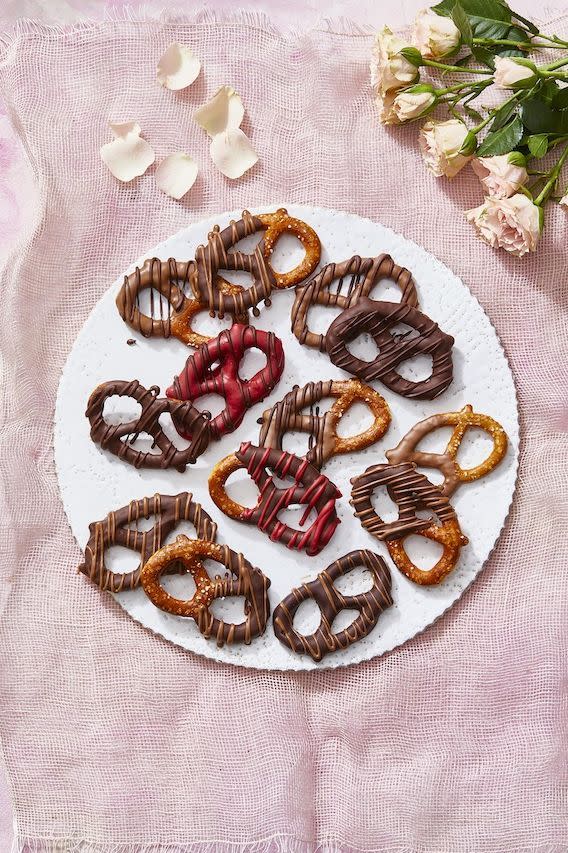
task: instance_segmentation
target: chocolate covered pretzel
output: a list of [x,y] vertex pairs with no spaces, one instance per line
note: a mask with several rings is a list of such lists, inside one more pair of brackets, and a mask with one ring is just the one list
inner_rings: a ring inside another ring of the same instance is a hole
[[338,307],[344,310],[354,304],[362,297],[368,297],[376,283],[384,279],[388,279],[396,283],[401,291],[401,303],[414,307],[418,307],[418,299],[412,275],[408,270],[397,265],[389,255],[382,254],[374,258],[362,258],[357,255],[340,263],[329,263],[309,279],[302,287],[297,289],[291,315],[292,332],[301,344],[326,352],[326,335],[313,332],[308,328],[308,314],[311,306]]
[[[180,616],[193,618],[202,634],[207,638],[214,637],[218,647],[234,643],[248,643],[264,632],[270,612],[268,593],[270,581],[261,570],[251,565],[242,555],[231,550],[226,546],[203,540],[191,540],[180,534],[174,543],[167,545],[151,556],[142,568],[141,583],[150,600],[161,610]],[[161,576],[175,566],[192,575],[196,588],[195,592],[189,600],[178,599],[166,591],[161,583]],[[209,609],[214,599],[241,596],[245,598],[245,620],[241,623],[227,623],[215,617]],[[222,565],[226,571],[224,577],[210,578],[202,562],[206,559],[213,560]]]
[[[385,541],[390,554],[398,568],[414,582],[423,585],[437,584],[456,566],[461,547],[469,542],[462,532],[454,510],[447,497],[421,473],[417,471],[414,463],[406,462],[397,465],[379,464],[368,468],[363,474],[351,479],[352,491],[350,502],[362,526],[373,536]],[[443,546],[443,553],[435,566],[428,570],[422,570],[413,564],[404,549],[403,540],[411,534],[420,535],[438,542]],[[397,519],[391,522],[384,522],[373,508],[372,499],[374,491],[383,486],[387,488],[389,496],[398,506],[399,514]],[[440,523],[430,518],[421,518],[416,513],[421,510],[429,510]]]
[[[310,557],[318,554],[330,540],[339,522],[335,506],[336,500],[342,495],[333,483],[306,460],[302,460],[293,454],[269,448],[259,448],[245,441],[234,455],[223,460],[214,467],[209,478],[209,489],[212,499],[222,512],[231,518],[254,525],[267,534],[272,541],[281,542],[292,550],[305,550]],[[224,487],[231,473],[244,466],[259,489],[259,497],[255,507],[249,508],[242,506],[228,496]],[[303,528],[313,509],[317,514],[316,520],[305,531],[294,529],[279,520],[278,513],[293,505],[305,506],[305,511],[298,525]],[[288,488],[276,487],[273,476],[292,479],[292,484]]]
[[[452,350],[454,338],[441,331],[438,325],[417,309],[405,304],[375,301],[362,296],[355,304],[345,310],[333,321],[326,335],[326,348],[332,363],[366,382],[379,380],[392,391],[405,397],[420,399],[433,399],[447,389],[453,379]],[[421,354],[430,355],[432,359],[432,374],[424,380],[412,381],[404,378],[396,369],[401,363]],[[346,345],[364,333],[371,334],[380,353],[371,361],[365,361],[353,355]],[[418,335],[398,334],[392,330],[399,324],[406,324],[416,331]]]
[[[100,384],[92,393],[87,404],[86,415],[91,425],[91,438],[95,443],[137,468],[157,468],[164,469],[172,467],[183,473],[188,464],[193,464],[207,447],[210,439],[210,414],[200,412],[189,402],[160,398],[158,385],[147,389],[136,380],[127,381],[115,380]],[[140,417],[118,424],[107,423],[104,416],[105,403],[111,396],[130,397],[141,405]],[[189,446],[182,450],[178,449],[162,430],[159,420],[164,413],[169,413],[174,421],[191,437]],[[137,450],[132,445],[143,432],[153,438],[153,447],[158,448],[159,452]]]
[[[86,575],[90,581],[102,589],[116,593],[137,588],[140,582],[141,568],[153,554],[161,549],[168,537],[182,521],[187,521],[194,525],[198,539],[215,541],[217,526],[200,504],[193,501],[191,493],[183,492],[174,496],[156,494],[152,497],[132,501],[127,505],[111,512],[101,521],[92,522],[89,526],[90,535],[85,550],[84,561],[77,570]],[[116,545],[124,547],[140,554],[140,563],[135,570],[125,573],[114,572],[107,568],[105,560],[108,549]],[[138,529],[140,520],[154,518],[154,523],[151,528]]]
[[[315,661],[320,661],[326,654],[348,647],[371,632],[383,611],[392,605],[390,572],[382,558],[367,550],[358,550],[345,555],[331,564],[312,581],[294,589],[276,608],[273,615],[274,632],[279,641],[298,654],[307,654]],[[371,573],[373,580],[371,589],[363,593],[352,595],[343,595],[335,585],[335,580],[358,567],[363,567]],[[302,634],[293,627],[294,618],[300,605],[308,598],[316,602],[321,614],[321,621],[316,631],[309,635]],[[339,613],[346,609],[357,610],[359,614],[348,627],[338,632],[332,630],[334,620]]]

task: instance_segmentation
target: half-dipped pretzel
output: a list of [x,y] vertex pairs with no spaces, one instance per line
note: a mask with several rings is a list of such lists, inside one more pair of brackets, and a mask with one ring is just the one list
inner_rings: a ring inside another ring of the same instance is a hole
[[[114,380],[99,385],[92,393],[87,404],[86,415],[91,425],[91,439],[97,444],[137,468],[174,468],[183,473],[188,464],[193,464],[207,447],[210,439],[210,422],[208,413],[199,412],[191,403],[159,397],[159,389],[156,385],[146,390],[137,380],[126,381]],[[141,404],[140,417],[118,424],[107,423],[104,416],[105,401],[112,396],[129,397]],[[178,449],[162,430],[159,418],[168,412],[174,421],[191,437],[189,446],[182,450]],[[141,451],[132,446],[141,433],[150,435],[153,439],[153,445],[161,452]]]
[[[280,541],[292,550],[305,550],[309,556],[315,556],[329,542],[339,522],[335,506],[336,500],[342,495],[335,485],[314,466],[291,453],[267,448],[259,448],[245,441],[233,456],[227,457],[214,467],[209,478],[209,489],[211,497],[220,510],[233,519],[254,525],[267,534],[272,541]],[[259,489],[259,496],[255,507],[249,508],[242,506],[228,496],[224,487],[230,473],[244,466]],[[305,506],[305,512],[298,525],[303,528],[313,509],[317,513],[316,520],[304,531],[295,529],[280,521],[277,515],[291,505]],[[277,487],[272,476],[292,479],[289,488]]]
[[[461,483],[473,482],[489,473],[500,463],[506,454],[508,442],[507,436],[502,426],[489,416],[474,412],[472,406],[468,404],[458,412],[442,413],[433,415],[416,424],[402,439],[395,449],[386,451],[385,455],[391,464],[406,462],[414,462],[418,467],[438,469],[444,475],[444,482],[439,487],[445,495],[450,496]],[[489,434],[493,442],[491,453],[479,464],[471,468],[463,469],[456,460],[457,453],[466,431],[469,427],[478,428]],[[445,426],[454,426],[453,432],[444,451],[439,454],[416,450],[417,444],[429,433]]]
[[[357,302],[346,309],[333,321],[326,335],[327,351],[332,363],[366,382],[379,380],[392,391],[405,397],[420,399],[433,399],[447,389],[453,379],[452,350],[455,338],[442,332],[438,325],[417,309],[405,304],[375,301],[362,296]],[[432,373],[425,380],[413,381],[405,378],[396,370],[397,366],[417,355],[430,355],[432,359]],[[352,354],[346,345],[364,333],[370,333],[380,351],[373,361],[365,361]],[[417,331],[417,335],[397,334],[394,327],[404,323]]]
[[[101,521],[92,522],[89,526],[90,536],[86,546],[84,562],[77,569],[103,590],[114,592],[134,589],[139,586],[141,569],[152,554],[161,549],[167,538],[183,520],[193,523],[198,539],[215,540],[217,527],[199,503],[193,502],[191,493],[183,492],[174,496],[156,494],[152,497],[131,501],[128,505],[111,512]],[[105,561],[107,550],[116,544],[140,554],[140,563],[135,570],[125,573],[114,572],[107,568]],[[139,520],[154,518],[154,525],[150,528],[138,529]]]
[[[358,550],[345,555],[331,564],[312,581],[294,589],[276,608],[273,615],[274,632],[279,641],[298,654],[307,654],[315,661],[320,661],[326,654],[346,648],[368,634],[375,627],[382,612],[392,605],[390,572],[382,558],[367,550]],[[371,589],[363,593],[352,595],[343,595],[335,585],[335,580],[358,567],[363,567],[371,573],[373,581]],[[321,613],[321,621],[316,631],[309,635],[302,634],[293,627],[294,617],[302,602],[309,599],[315,601]],[[332,631],[333,621],[339,613],[346,609],[357,610],[359,614],[347,628],[337,632]]]
[[[211,338],[192,329],[192,321],[195,316],[208,309],[200,301],[187,295],[191,290],[189,284],[195,266],[193,261],[178,261],[172,258],[166,261],[151,257],[126,277],[115,301],[122,319],[133,329],[140,332],[144,337],[176,338],[189,345],[199,346]],[[243,289],[238,285],[219,278],[216,284],[221,293],[236,295]],[[150,314],[144,314],[140,307],[140,294],[145,290],[150,290]],[[233,322],[248,324],[248,312],[233,314]],[[162,299],[155,300],[154,291],[158,292],[166,302],[166,307]]]
[[[166,391],[167,397],[173,400],[184,400],[192,403],[204,395],[219,394],[226,400],[226,407],[210,421],[210,433],[214,440],[235,430],[242,421],[248,409],[266,397],[273,389],[279,380],[284,367],[284,354],[281,341],[271,332],[264,332],[253,327],[236,324],[229,330],[223,330],[218,336],[202,346],[188,358],[182,373],[174,378],[174,382]],[[249,379],[242,379],[239,374],[239,367],[246,350],[254,347],[266,354],[266,365]],[[191,430],[187,430],[182,419],[173,414],[174,423],[180,434],[187,438],[192,435]]]
[[[180,616],[194,618],[200,631],[206,638],[215,637],[218,647],[235,642],[249,644],[251,640],[264,632],[270,612],[268,593],[270,581],[259,569],[252,566],[242,555],[231,550],[226,546],[203,540],[191,540],[180,534],[174,543],[167,545],[151,556],[142,568],[141,577],[142,586],[150,599],[159,609]],[[168,593],[161,584],[161,576],[177,564],[181,564],[183,570],[191,574],[197,589],[190,600],[181,600]],[[216,618],[208,608],[215,599],[242,595],[245,599],[245,620],[238,624],[225,622]],[[221,564],[225,570],[225,577],[217,576],[212,580],[201,562],[206,559],[211,559]]]
[[[423,585],[437,584],[456,566],[461,547],[469,542],[462,533],[454,510],[447,497],[422,474],[417,471],[415,463],[405,462],[397,465],[381,464],[369,467],[363,474],[351,479],[352,486],[351,503],[355,515],[366,530],[380,540],[385,540],[390,553],[397,567],[415,583]],[[430,570],[422,570],[413,564],[404,550],[403,539],[412,534],[421,535],[439,542],[443,547],[442,556]],[[399,515],[397,519],[386,523],[376,512],[372,503],[373,492],[380,487],[386,487],[390,498],[398,505]],[[423,518],[416,515],[419,510],[429,510],[437,519]]]
[[[308,314],[311,307],[315,305],[345,309],[356,303],[360,297],[368,297],[375,284],[383,279],[389,279],[397,284],[401,291],[401,303],[414,307],[418,307],[418,299],[412,275],[408,270],[397,265],[389,255],[382,254],[374,258],[362,258],[356,255],[340,263],[329,263],[297,290],[291,314],[292,331],[301,344],[326,352],[326,335],[311,331],[308,326]],[[335,282],[337,287],[331,289]]]

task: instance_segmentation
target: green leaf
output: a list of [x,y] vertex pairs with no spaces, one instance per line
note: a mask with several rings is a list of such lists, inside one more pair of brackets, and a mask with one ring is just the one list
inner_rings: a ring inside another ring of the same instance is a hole
[[412,64],[418,68],[423,64],[423,58],[421,54],[416,47],[405,47],[399,53]]
[[539,31],[538,27],[534,23],[520,15],[520,14],[510,8],[505,2],[501,2],[501,4],[507,11],[513,19],[518,21],[525,25],[529,31],[535,35],[537,35]]
[[538,96],[539,99],[544,101],[547,103],[555,106],[554,102],[559,92],[561,91],[554,80],[548,79],[549,80],[542,81],[539,87]]
[[558,89],[553,99],[553,107],[558,110],[563,110],[568,108],[568,87]]
[[473,33],[476,38],[491,39],[503,39],[507,38],[511,27],[509,22],[505,22],[498,20],[475,16],[470,16],[470,22],[472,27]]
[[521,109],[522,118],[526,128],[534,134],[568,134],[568,109],[557,111],[553,110],[550,105],[540,99],[534,98],[524,102]]
[[484,47],[476,45],[472,47],[472,53],[476,60],[487,67],[493,70],[495,67],[494,56],[489,50]]
[[461,33],[461,39],[464,44],[471,45],[473,37],[472,29],[467,14],[459,2],[456,2],[452,10],[451,16],[454,23]]
[[547,134],[535,134],[528,137],[527,143],[530,153],[537,158],[541,158],[545,156],[548,150],[548,138]]
[[[496,20],[511,21],[511,13],[497,0],[460,0],[461,5],[466,13],[470,16],[473,15],[484,18],[492,18]],[[443,0],[431,9],[438,14],[449,17],[455,4],[455,0]]]
[[524,154],[519,151],[512,151],[508,156],[508,163],[515,166],[526,167],[526,158]]
[[518,105],[516,101],[513,101],[509,103],[505,103],[496,110],[490,129],[491,132],[498,130],[505,125],[516,110]]
[[465,113],[474,120],[479,123],[483,121],[483,117],[478,111],[464,103],[462,106]]
[[508,124],[494,132],[490,132],[478,149],[477,156],[493,156],[508,153],[514,149],[521,138],[523,133],[523,125],[519,116],[515,116],[515,118]]

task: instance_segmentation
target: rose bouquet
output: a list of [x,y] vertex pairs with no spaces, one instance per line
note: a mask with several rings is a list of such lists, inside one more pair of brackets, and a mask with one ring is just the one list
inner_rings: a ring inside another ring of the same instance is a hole
[[[553,199],[568,207],[568,192],[557,193],[562,169],[568,154],[568,42],[553,34],[541,33],[535,24],[512,10],[503,0],[445,0],[418,13],[410,42],[398,37],[386,26],[376,35],[371,63],[371,79],[382,124],[395,125],[426,118],[419,131],[419,147],[427,167],[436,176],[455,177],[469,162],[487,194],[482,205],[464,214],[484,241],[520,257],[535,249],[543,226],[544,205]],[[484,94],[495,101],[496,92],[500,101],[488,106],[479,101]],[[436,109],[438,118],[429,117]]]

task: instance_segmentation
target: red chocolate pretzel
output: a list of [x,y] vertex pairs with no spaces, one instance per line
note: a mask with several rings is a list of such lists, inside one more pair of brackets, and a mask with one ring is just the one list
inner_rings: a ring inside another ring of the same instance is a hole
[[[390,572],[382,558],[367,550],[358,550],[341,557],[319,574],[315,580],[294,589],[276,608],[273,615],[274,632],[279,641],[298,654],[307,654],[315,661],[319,661],[328,653],[346,648],[371,632],[383,611],[392,605]],[[337,579],[359,566],[366,568],[374,578],[370,591],[354,595],[343,595],[334,584]],[[321,613],[320,625],[312,635],[303,635],[295,629],[293,623],[295,615],[302,602],[309,599],[315,601]],[[348,627],[336,633],[331,629],[335,618],[342,610],[356,610],[360,613]]]
[[[188,358],[183,371],[166,391],[168,398],[193,402],[206,394],[220,394],[226,401],[226,408],[209,422],[211,437],[217,439],[235,430],[242,421],[247,410],[268,395],[280,379],[284,366],[284,354],[281,341],[274,334],[258,330],[251,326],[244,326],[237,324],[229,330],[224,330],[214,339],[201,347]],[[266,354],[267,364],[249,380],[240,379],[239,366],[246,350],[255,346]],[[173,416],[174,423],[182,436],[189,438],[191,434],[181,419]]]
[[[306,460],[302,460],[293,454],[268,448],[258,448],[247,442],[242,444],[237,452],[223,460],[214,467],[209,478],[209,490],[214,503],[229,517],[255,526],[267,533],[272,541],[280,541],[292,550],[305,550],[309,556],[317,555],[330,540],[339,522],[334,504],[341,494],[333,483]],[[224,488],[227,479],[236,468],[244,466],[259,489],[259,497],[255,508],[244,507],[229,498]],[[278,519],[278,513],[292,505],[305,505],[305,512],[299,523],[300,527],[305,524],[312,510],[316,510],[317,518],[305,532],[290,527]],[[288,477],[294,481],[289,488],[277,487],[267,468],[280,478]]]

